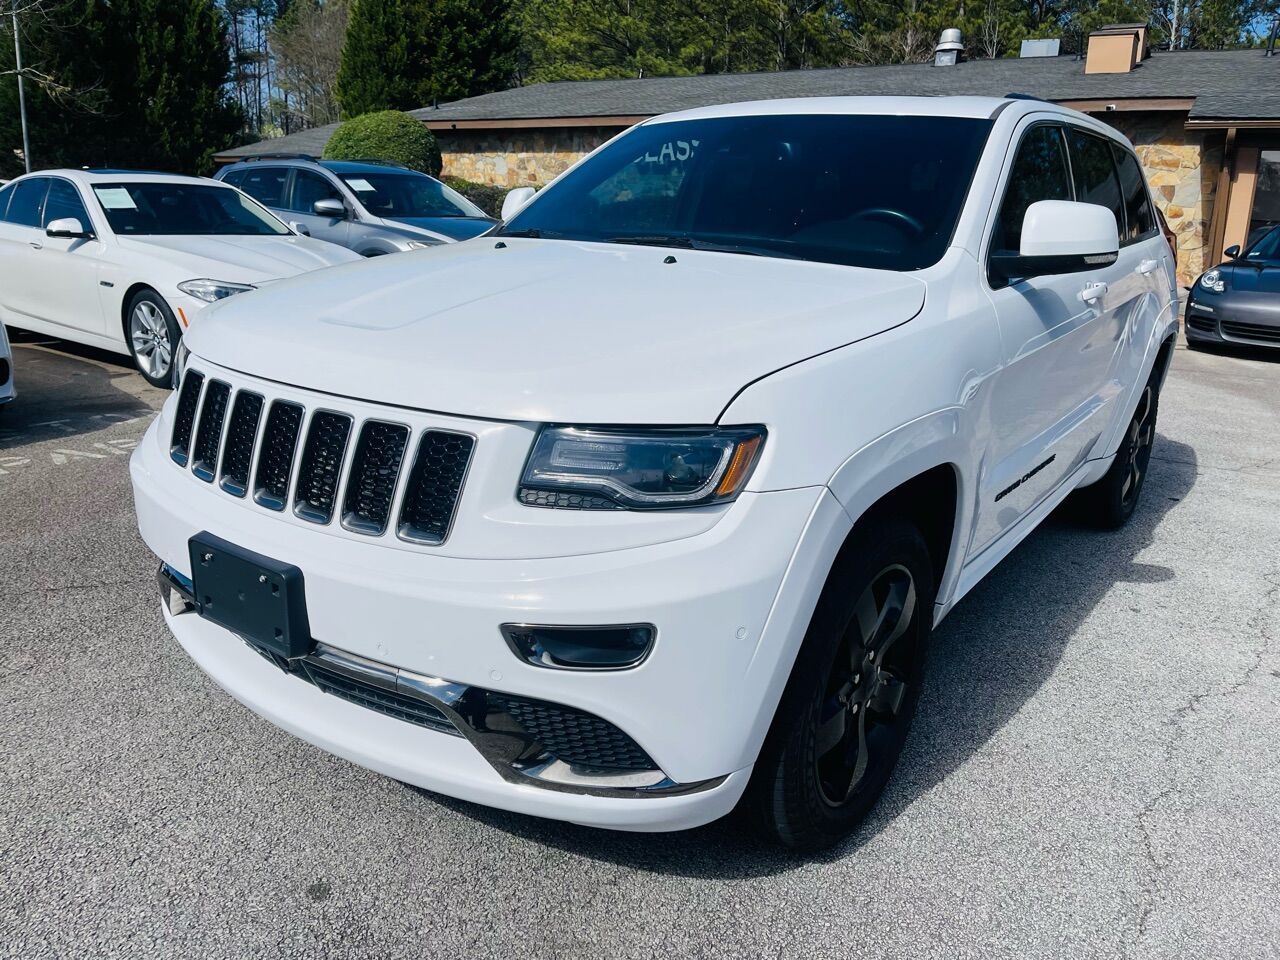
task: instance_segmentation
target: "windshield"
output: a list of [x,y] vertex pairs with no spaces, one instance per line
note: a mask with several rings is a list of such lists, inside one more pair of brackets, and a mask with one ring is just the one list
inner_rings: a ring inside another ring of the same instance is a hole
[[343,181],[350,187],[367,210],[375,216],[397,220],[444,217],[476,217],[488,219],[481,209],[444,184],[428,176],[411,173],[378,172],[340,175]]
[[919,269],[938,261],[948,244],[991,122],[960,118],[850,115],[736,116],[641,125],[578,166],[502,228],[501,233],[549,238],[679,246],[897,270]]
[[1280,225],[1266,233],[1249,248],[1244,255],[1244,259],[1254,262],[1273,263],[1280,263]]
[[113,231],[119,235],[226,235],[249,236],[288,235],[289,231],[281,222],[253,200],[230,187],[180,182],[147,182],[95,184],[93,190]]

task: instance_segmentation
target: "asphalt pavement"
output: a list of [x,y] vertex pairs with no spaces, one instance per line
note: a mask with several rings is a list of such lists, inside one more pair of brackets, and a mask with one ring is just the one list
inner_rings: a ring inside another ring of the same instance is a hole
[[731,821],[672,836],[610,834],[489,810],[409,788],[321,752],[260,720],[207,680],[166,631],[159,613],[153,559],[136,534],[126,460],[164,398],[117,357],[15,334],[19,397],[0,417],[0,957],[468,957],[1002,957],[1263,958],[1280,952],[1280,358],[1177,352],[1163,399],[1150,477],[1135,519],[1121,533],[1098,533],[1056,514],[962,603],[936,633],[920,713],[895,781],[869,823],[845,846],[819,858],[797,859],[747,839]]

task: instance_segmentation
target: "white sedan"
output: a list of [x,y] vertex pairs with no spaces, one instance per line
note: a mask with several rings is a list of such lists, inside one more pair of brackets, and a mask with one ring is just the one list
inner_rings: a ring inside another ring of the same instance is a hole
[[8,325],[131,355],[145,378],[155,386],[171,386],[174,354],[184,331],[207,304],[281,278],[361,258],[346,248],[300,235],[254,200],[232,187],[208,179],[117,171],[56,170],[27,175],[0,187],[0,321]]

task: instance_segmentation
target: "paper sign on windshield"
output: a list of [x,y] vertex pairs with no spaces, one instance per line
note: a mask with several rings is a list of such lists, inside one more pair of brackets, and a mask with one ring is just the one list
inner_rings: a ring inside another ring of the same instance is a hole
[[375,192],[375,188],[366,180],[357,178],[346,180],[349,186],[358,191],[369,192]]
[[126,188],[95,188],[95,192],[104,209],[111,210],[136,210],[137,206]]

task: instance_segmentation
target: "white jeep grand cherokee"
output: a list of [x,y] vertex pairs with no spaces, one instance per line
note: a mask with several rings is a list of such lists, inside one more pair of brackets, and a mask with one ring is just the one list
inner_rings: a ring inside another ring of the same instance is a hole
[[463,244],[336,268],[224,301],[191,333],[182,383],[131,460],[141,534],[159,558],[164,617],[191,657],[230,693],[279,726],[352,761],[418,786],[509,810],[623,830],[673,830],[709,822],[741,804],[777,839],[803,849],[835,842],[867,813],[895,767],[916,702],[930,629],[1067,495],[1079,489],[1099,524],[1118,526],[1134,509],[1152,449],[1157,403],[1176,328],[1172,261],[1131,146],[1112,129],[1079,113],[1027,99],[836,98],[735,104],[663,116],[636,126],[569,170],[496,233]]

